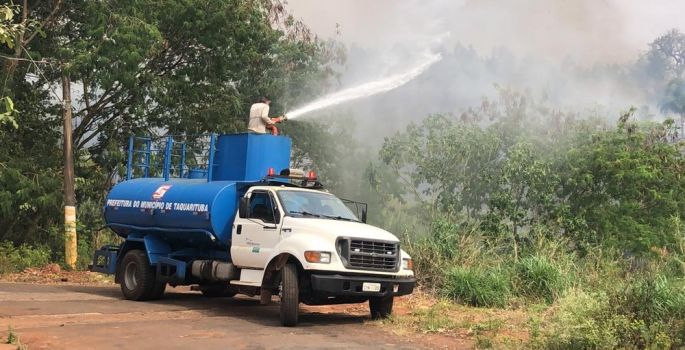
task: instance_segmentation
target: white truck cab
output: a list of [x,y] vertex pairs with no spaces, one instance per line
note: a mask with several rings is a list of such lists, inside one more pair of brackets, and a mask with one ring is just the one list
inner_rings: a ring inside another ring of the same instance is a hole
[[393,297],[412,293],[415,283],[411,257],[401,249],[399,239],[391,233],[363,222],[340,199],[325,191],[296,187],[267,185],[251,187],[240,201],[240,208],[233,225],[230,253],[232,262],[240,271],[240,278],[229,282],[233,285],[257,287],[261,289],[262,300],[277,292],[281,299],[281,320],[284,325],[291,326],[297,323],[299,302],[312,305],[364,302],[368,300],[373,318],[387,317],[392,311]]

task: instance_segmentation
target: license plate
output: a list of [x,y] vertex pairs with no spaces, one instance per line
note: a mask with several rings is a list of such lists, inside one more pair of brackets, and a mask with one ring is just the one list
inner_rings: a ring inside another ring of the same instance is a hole
[[380,292],[381,286],[381,284],[379,283],[366,283],[366,282],[362,284],[362,291],[367,292]]

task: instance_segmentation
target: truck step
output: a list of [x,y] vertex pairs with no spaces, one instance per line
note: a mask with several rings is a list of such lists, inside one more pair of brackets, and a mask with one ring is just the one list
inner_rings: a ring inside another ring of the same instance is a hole
[[234,280],[229,282],[231,283],[229,284],[234,285],[248,286],[255,287],[261,287],[261,282],[251,281],[246,281]]

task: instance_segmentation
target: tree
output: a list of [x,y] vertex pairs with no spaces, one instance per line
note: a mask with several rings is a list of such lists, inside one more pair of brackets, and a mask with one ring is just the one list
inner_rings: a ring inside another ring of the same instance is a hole
[[660,105],[662,112],[667,113],[675,113],[679,115],[681,120],[680,131],[679,133],[682,138],[683,131],[685,133],[685,81],[681,78],[675,78],[669,82],[665,89]]
[[478,209],[484,204],[490,187],[489,176],[497,166],[497,159],[501,151],[502,143],[497,134],[492,129],[486,130],[474,123],[463,123],[442,115],[435,115],[427,118],[419,125],[408,125],[406,132],[387,139],[379,153],[380,159],[392,168],[414,199],[424,203],[434,210],[455,213],[464,213],[472,218],[478,214]]
[[649,45],[650,48],[646,54],[646,59],[655,68],[655,72],[667,80],[675,78],[682,78],[685,71],[685,35],[676,29],[672,30],[652,41]]
[[681,145],[669,142],[674,124],[668,121],[661,125],[639,125],[629,120],[634,110],[623,115],[616,130],[601,131],[579,137],[579,142],[566,153],[564,157],[558,159],[561,182],[560,196],[565,200],[570,210],[569,215],[581,219],[582,225],[567,228],[567,234],[580,244],[604,244],[640,254],[647,253],[653,247],[668,247],[676,244],[678,234],[672,224],[672,220],[682,220],[685,212],[685,180],[681,175],[685,167]]
[[[475,220],[478,224],[479,232],[488,244],[506,242],[514,258],[534,236],[529,234],[533,231],[552,239],[565,238],[573,243],[570,247],[586,253],[591,247],[606,246],[635,254],[647,254],[654,248],[675,247],[679,233],[672,223],[682,219],[685,212],[685,181],[681,174],[685,167],[682,144],[670,142],[676,130],[672,119],[660,124],[639,124],[631,121],[635,108],[622,115],[615,129],[607,129],[603,123],[592,120],[575,119],[572,115],[550,109],[525,96],[504,91],[499,101],[485,103],[481,109],[469,111],[469,118],[430,116],[420,124],[409,125],[406,130],[387,139],[378,156],[391,169],[383,176],[401,179],[401,189],[397,196],[424,205],[411,207],[411,216],[420,216],[433,223],[472,227]],[[386,179],[375,179],[376,184]]]
[[[98,203],[121,170],[119,165],[128,135],[133,133],[166,132],[192,135],[209,131],[230,132],[244,129],[249,104],[259,95],[269,95],[275,102],[272,108],[277,112],[303,98],[323,92],[333,74],[331,68],[341,56],[336,44],[319,40],[301,23],[293,19],[280,2],[266,0],[244,1],[203,0],[143,1],[111,0],[99,1],[71,0],[25,1],[20,5],[22,22],[34,24],[19,35],[21,45],[1,52],[11,59],[3,67],[6,94],[22,107],[19,131],[14,133],[0,127],[0,142],[14,149],[0,151],[0,165],[8,170],[0,172],[0,182],[11,182],[10,173],[27,177],[9,188],[34,194],[34,190],[45,191],[45,216],[37,215],[32,227],[26,217],[42,209],[29,198],[8,195],[0,207],[6,209],[0,217],[0,226],[8,228],[0,238],[10,238],[18,242],[38,240],[56,220],[45,217],[58,217],[53,195],[60,188],[42,177],[60,175],[61,162],[54,151],[60,140],[61,100],[59,85],[64,74],[69,76],[73,90],[74,147],[77,202]],[[17,208],[25,203],[32,211],[24,213]]]
[[483,227],[486,231],[497,234],[505,234],[510,237],[515,261],[518,258],[520,249],[524,237],[523,232],[533,226],[549,224],[548,218],[554,214],[553,208],[559,202],[555,196],[555,192],[558,185],[558,176],[551,171],[551,164],[543,160],[533,152],[531,145],[525,142],[520,142],[508,149],[501,166],[497,172],[492,175],[493,191],[487,202],[487,211],[483,218]]
[[665,95],[661,103],[661,107],[663,112],[672,112],[677,114],[682,117],[685,117],[685,80],[677,78],[669,82],[666,88]]

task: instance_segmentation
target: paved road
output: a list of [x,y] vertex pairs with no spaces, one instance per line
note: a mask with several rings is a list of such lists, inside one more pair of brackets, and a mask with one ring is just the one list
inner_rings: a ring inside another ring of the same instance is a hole
[[233,298],[205,298],[198,293],[179,288],[167,290],[164,299],[152,302],[134,302],[123,300],[117,286],[46,285],[13,283],[0,283],[0,338],[4,338],[9,326],[31,350],[42,349],[228,349],[417,349],[418,344],[409,343],[407,339],[385,332],[369,321],[364,309],[342,311],[340,307],[306,308],[300,318],[300,325],[296,328],[284,328],[279,325],[278,304],[260,306],[256,298],[239,297]]

